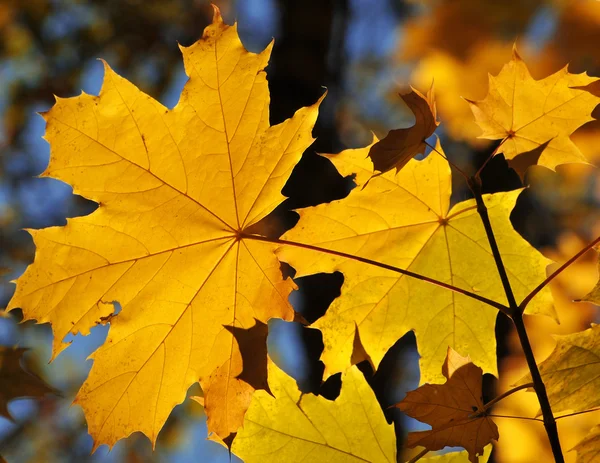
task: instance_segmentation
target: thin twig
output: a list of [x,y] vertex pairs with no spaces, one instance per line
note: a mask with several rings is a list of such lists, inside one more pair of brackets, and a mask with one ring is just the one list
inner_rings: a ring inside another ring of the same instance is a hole
[[533,383],[526,383],[526,384],[518,386],[503,393],[485,404],[483,408],[479,413],[483,414],[498,402],[518,391],[535,386]]
[[595,239],[595,240],[588,244],[576,254],[567,261],[560,267],[549,276],[533,290],[527,295],[519,305],[519,309],[523,314],[523,312],[530,301],[546,286],[556,277],[584,254],[597,244],[600,242],[600,237]]
[[410,460],[406,463],[415,463],[425,455],[429,452],[429,450],[425,448],[425,449],[415,456]]
[[564,459],[558,434],[556,423],[548,397],[546,389],[536,362],[523,319],[523,315],[518,309],[513,314],[512,319],[518,334],[534,385],[534,389],[538,398],[542,412],[544,425],[548,436],[556,463],[564,463]]
[[462,175],[465,179],[467,181],[469,180],[469,176],[461,169],[454,163],[444,154],[442,153],[433,146],[431,145],[426,141],[423,142],[431,149],[438,154],[444,159]]
[[504,289],[509,306],[510,316],[515,326],[532,378],[535,390],[542,412],[544,426],[549,439],[553,454],[556,463],[564,463],[564,459],[559,438],[555,419],[548,398],[546,389],[537,365],[524,323],[522,313],[517,305],[497,244],[483,197],[480,178],[472,177],[469,181],[469,185],[475,196],[478,212],[481,218]]
[[526,420],[537,421],[543,423],[543,420],[538,418],[534,418],[518,416],[503,415],[491,414],[486,415],[489,417],[500,418],[506,418],[517,419]]
[[472,292],[443,282],[429,277],[387,264],[376,261],[351,254],[324,248],[308,244],[273,238],[268,238],[263,236],[240,233],[239,237],[243,239],[249,239],[266,242],[292,246],[320,252],[354,260],[405,275],[461,294],[493,307],[508,315],[508,308],[502,304]]
[[556,420],[564,418],[578,415],[588,413],[594,412],[600,410],[600,407],[596,407],[596,408],[586,410],[563,415],[556,417]]
[[508,303],[510,312],[516,310],[517,306],[515,298],[508,277],[491,225],[486,205],[483,199],[481,184],[481,179],[473,177],[469,179],[468,184],[474,194],[477,206],[477,210],[481,218],[496,265],[498,273],[502,283]]
[[500,143],[487,159],[485,161],[475,174],[474,177],[478,179],[480,178],[481,173],[490,160],[496,155],[499,149],[508,138],[509,137],[505,137]]

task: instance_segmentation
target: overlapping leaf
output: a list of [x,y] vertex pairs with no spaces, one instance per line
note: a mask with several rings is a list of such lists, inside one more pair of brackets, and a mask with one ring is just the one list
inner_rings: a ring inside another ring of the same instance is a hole
[[342,377],[342,390],[334,402],[312,394],[303,394],[298,390],[295,380],[271,363],[269,367],[269,383],[273,396],[264,391],[256,391],[243,423],[231,450],[246,463],[284,462],[289,463],[305,461],[326,462],[381,462],[392,463],[396,461],[396,444],[393,426],[387,423],[382,410],[372,390],[357,367],[350,368]]
[[[55,337],[53,357],[68,345],[63,339],[70,334],[87,334],[92,326],[111,320],[107,340],[93,355],[93,368],[75,401],[83,407],[95,445],[110,444],[138,430],[154,440],[174,406],[183,401],[188,387],[200,378],[209,395],[223,396],[233,383],[250,395],[254,387],[238,379],[243,370],[240,350],[229,328],[248,328],[276,316],[291,321],[294,313],[287,299],[295,284],[282,276],[270,243],[243,238],[242,232],[268,214],[285,198],[279,193],[304,150],[312,143],[311,131],[316,119],[318,104],[299,110],[293,117],[276,126],[269,127],[269,96],[265,71],[272,46],[257,55],[244,50],[234,26],[226,26],[216,8],[213,23],[205,29],[202,39],[189,47],[182,47],[185,69],[189,79],[175,108],[169,110],[105,66],[105,77],[100,95],[61,99],[44,115],[47,125],[45,137],[51,145],[51,160],[44,174],[72,184],[74,192],[99,203],[98,209],[89,216],[70,219],[66,226],[30,231],[37,246],[35,261],[20,279],[9,308],[22,307],[25,319],[52,324]],[[243,405],[222,403],[210,420],[223,440],[240,427]],[[115,314],[115,300],[123,309]]]
[[463,357],[451,348],[448,348],[447,356],[442,369],[443,374],[448,380],[443,384],[426,384],[413,391],[410,391],[404,399],[395,406],[410,416],[431,425],[431,430],[408,433],[407,447],[423,446],[429,450],[439,450],[447,446],[460,446],[466,448],[471,463],[477,463],[478,455],[482,455],[486,446],[499,437],[497,426],[486,414],[477,414],[484,411],[482,395],[482,383],[483,373],[481,369],[472,363],[470,357]]
[[[297,269],[297,277],[322,272],[340,271],[345,275],[341,295],[314,326],[322,331],[325,347],[322,357],[326,367],[326,375],[345,370],[351,363],[356,325],[363,346],[376,367],[389,348],[406,332],[414,329],[421,358],[421,382],[434,382],[442,378],[439,367],[445,359],[447,346],[468,353],[485,372],[496,373],[496,361],[494,328],[497,310],[468,297],[349,257],[351,255],[406,269],[504,303],[506,299],[484,230],[472,199],[450,207],[451,180],[449,164],[435,152],[422,161],[411,160],[398,174],[391,172],[370,179],[365,187],[354,189],[347,198],[300,211],[300,222],[281,238],[318,247],[332,252],[316,251],[300,247],[284,246],[278,250],[279,257]],[[512,286],[518,299],[522,299],[547,276],[545,270],[548,261],[516,233],[510,223],[509,216],[520,191],[484,196]],[[356,171],[358,183],[372,177],[373,167],[366,155],[368,147],[329,157],[343,175]],[[546,289],[534,299],[531,313],[553,314],[550,292]]]
[[[548,358],[539,364],[539,369],[546,388],[553,412],[570,411],[577,412],[600,406],[600,325],[594,325],[585,331],[562,336],[555,336],[557,343],[555,348]],[[518,382],[524,384],[531,381],[531,377],[528,375]]]
[[477,122],[483,131],[482,138],[504,140],[498,152],[503,153],[509,162],[524,153],[533,151],[545,143],[549,143],[537,160],[538,164],[553,169],[560,164],[586,161],[582,153],[569,137],[578,128],[587,122],[593,120],[591,113],[600,102],[600,98],[578,87],[588,86],[597,80],[584,74],[570,74],[566,67],[542,80],[534,80],[517,52],[513,48],[513,59],[503,67],[498,76],[489,76],[489,92],[485,99],[480,101],[469,101]]
[[392,169],[401,170],[416,154],[425,154],[426,144],[425,140],[433,134],[438,125],[433,84],[425,96],[411,86],[411,91],[406,94],[399,94],[415,116],[415,123],[412,127],[392,130],[381,140],[376,142],[370,149],[369,154],[375,170],[384,173]]

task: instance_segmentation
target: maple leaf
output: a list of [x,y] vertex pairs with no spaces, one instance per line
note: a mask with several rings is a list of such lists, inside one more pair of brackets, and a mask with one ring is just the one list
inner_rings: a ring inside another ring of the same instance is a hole
[[57,394],[57,391],[48,385],[39,377],[23,368],[21,365],[22,356],[28,349],[22,348],[0,347],[0,416],[12,419],[7,407],[9,401],[18,398],[24,398],[28,397],[39,398],[49,393]]
[[[343,151],[340,155],[329,157],[342,174],[357,172],[356,181],[370,179],[364,188],[355,188],[346,199],[299,210],[300,220],[295,227],[282,236],[282,241],[301,242],[305,247],[283,245],[277,250],[279,258],[295,268],[299,277],[315,273],[340,271],[345,275],[341,295],[334,301],[324,316],[312,325],[323,332],[325,376],[344,370],[363,358],[352,358],[356,326],[363,347],[376,368],[390,347],[408,331],[415,330],[420,355],[421,382],[434,382],[441,378],[439,368],[445,359],[447,346],[469,352],[485,372],[496,374],[494,326],[498,311],[474,299],[368,263],[365,259],[386,265],[397,266],[476,293],[505,304],[506,298],[487,239],[473,200],[464,201],[450,208],[451,178],[449,165],[443,157],[435,152],[422,161],[411,160],[399,173],[390,172],[373,178],[373,166],[366,154],[368,148]],[[548,261],[513,229],[509,217],[521,189],[510,192],[484,196],[512,287],[518,299],[522,299],[545,278]],[[545,287],[543,294],[536,296],[532,312],[554,315],[551,293]]]
[[485,413],[482,395],[482,386],[483,370],[472,363],[470,357],[463,357],[449,347],[442,371],[447,380],[444,384],[426,384],[413,391],[408,392],[406,397],[395,406],[410,416],[431,425],[431,430],[408,433],[407,447],[423,446],[429,450],[439,450],[447,446],[460,446],[466,448],[471,463],[477,463],[477,456],[482,454],[486,445],[499,438],[497,426]]
[[398,171],[404,167],[414,156],[420,153],[424,154],[426,147],[425,140],[433,134],[439,124],[436,118],[436,109],[434,97],[433,83],[425,96],[411,86],[411,91],[407,94],[399,94],[415,116],[416,121],[414,126],[407,128],[391,130],[383,139],[377,142],[370,148],[369,155],[372,160],[375,170],[384,173],[394,168]]
[[577,458],[576,463],[592,463],[597,462],[600,457],[600,425],[592,428],[585,438],[572,448],[569,451],[577,451]]
[[600,98],[578,87],[585,87],[597,80],[584,74],[571,74],[566,67],[541,80],[534,80],[514,47],[512,61],[505,65],[497,76],[489,76],[489,93],[483,101],[469,101],[477,123],[483,131],[481,138],[496,140],[501,139],[503,144],[497,151],[504,154],[509,164],[520,154],[532,151],[547,142],[547,146],[538,158],[537,163],[554,170],[557,165],[578,162],[587,162],[579,149],[569,137],[577,128],[592,120],[591,113],[599,102]]
[[297,389],[296,381],[270,362],[269,367],[269,383],[273,396],[264,391],[256,391],[242,426],[233,444],[232,451],[247,463],[258,462],[289,462],[312,461],[335,462],[363,461],[392,463],[396,461],[396,442],[393,426],[388,424],[374,393],[358,368],[354,366],[342,375],[342,387],[339,395],[334,402],[312,394],[303,394]]
[[[600,405],[600,396],[598,392],[600,388],[600,325],[594,325],[585,331],[566,335],[553,335],[557,342],[556,346],[550,355],[538,365],[553,412],[570,411],[577,412],[587,410]],[[528,374],[517,383],[519,385],[531,382],[531,376]]]
[[[20,279],[8,308],[22,307],[24,318],[52,324],[54,337],[53,358],[69,344],[63,341],[68,334],[87,334],[94,325],[111,321],[107,341],[93,354],[93,368],[74,401],[83,407],[94,446],[112,444],[138,430],[154,441],[172,409],[184,400],[188,386],[200,379],[209,394],[223,395],[220,387],[211,383],[211,378],[228,388],[243,373],[241,353],[230,328],[248,328],[275,316],[290,321],[294,314],[287,297],[296,286],[289,278],[283,279],[271,243],[247,239],[243,232],[271,212],[284,198],[280,191],[303,152],[313,141],[311,134],[320,102],[302,109],[281,124],[269,127],[269,96],[265,70],[273,44],[257,55],[246,51],[239,39],[236,26],[226,26],[216,6],[213,23],[206,28],[202,39],[189,47],[181,47],[188,80],[177,105],[169,110],[105,66],[105,77],[99,97],[84,94],[70,99],[57,98],[56,104],[44,115],[47,125],[45,137],[51,145],[51,160],[44,174],[73,185],[74,192],[100,204],[91,215],[68,220],[66,226],[30,231],[37,247],[35,260]],[[220,423],[218,434],[224,440],[242,424],[239,404],[225,404],[209,413],[225,414],[209,421]],[[245,394],[250,394],[254,388],[245,382]],[[123,308],[115,314],[115,301]]]

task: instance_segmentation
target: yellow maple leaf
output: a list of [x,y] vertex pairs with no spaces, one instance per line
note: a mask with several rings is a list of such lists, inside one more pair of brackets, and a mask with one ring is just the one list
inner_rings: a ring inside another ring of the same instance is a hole
[[[600,387],[600,325],[594,325],[585,331],[561,336],[555,335],[557,343],[555,348],[549,356],[539,364],[539,368],[553,412],[570,411],[576,412],[583,411],[600,406],[600,395],[598,391]],[[532,381],[529,374],[519,381],[519,385]]]
[[[55,335],[53,358],[68,345],[62,340],[71,333],[88,334],[91,326],[111,320],[107,341],[93,354],[93,368],[74,401],[83,407],[94,446],[112,443],[138,430],[154,441],[172,409],[184,400],[188,386],[200,379],[210,393],[235,385],[249,390],[236,379],[242,372],[241,355],[233,335],[225,326],[247,328],[276,316],[291,321],[294,313],[287,299],[295,284],[289,279],[283,279],[271,243],[245,239],[241,233],[267,215],[284,199],[280,191],[303,152],[313,141],[311,134],[320,103],[299,110],[293,117],[275,126],[269,127],[269,95],[265,71],[272,45],[259,54],[247,52],[239,40],[236,26],[224,25],[217,7],[212,24],[205,29],[202,39],[189,47],[181,47],[188,80],[177,105],[171,111],[105,66],[105,79],[100,94],[61,99],[44,115],[47,125],[45,137],[51,145],[51,160],[45,174],[73,185],[74,192],[99,203],[98,210],[87,216],[68,220],[67,226],[30,231],[37,247],[35,261],[18,281],[16,291],[8,309],[22,307],[25,319],[51,324]],[[241,425],[240,405],[224,404],[213,412],[211,430],[224,440]],[[114,316],[116,301],[123,309]]]
[[269,383],[273,396],[264,391],[256,391],[245,417],[244,423],[233,444],[232,451],[247,463],[316,461],[321,462],[347,462],[360,461],[392,463],[396,461],[396,440],[392,424],[388,424],[373,391],[358,368],[354,366],[343,374],[341,393],[334,402],[312,394],[302,394],[298,389],[295,381],[271,362],[269,366]]
[[447,446],[460,446],[466,449],[469,455],[469,461],[477,463],[479,455],[483,455],[485,446],[498,439],[498,430],[496,424],[484,414],[476,414],[484,411],[482,392],[483,371],[472,363],[470,357],[464,357],[449,347],[442,371],[447,380],[444,384],[426,384],[413,391],[408,392],[407,396],[395,406],[410,416],[431,425],[431,430],[408,433],[407,446],[412,448],[418,445],[423,446],[429,450],[439,450]]
[[[345,276],[340,296],[334,301],[324,316],[312,325],[323,332],[325,376],[344,370],[351,365],[356,325],[363,347],[376,368],[390,347],[406,332],[414,329],[421,358],[421,382],[433,382],[442,379],[439,368],[444,360],[448,346],[467,352],[485,372],[496,374],[496,362],[494,329],[497,310],[474,299],[368,263],[365,259],[415,272],[475,293],[497,302],[506,303],[505,295],[474,200],[463,201],[450,209],[451,179],[449,164],[439,154],[433,153],[422,161],[411,160],[398,174],[392,172],[370,179],[364,188],[355,188],[347,198],[318,206],[299,210],[300,222],[282,237],[282,241],[300,242],[308,247],[284,246],[278,249],[279,258],[296,268],[296,277],[322,272],[341,271]],[[545,269],[549,261],[525,241],[511,226],[509,215],[521,190],[484,196],[516,298],[522,299],[546,277]],[[367,171],[373,174],[373,166],[367,156],[368,147],[329,157],[341,173],[358,172],[357,179],[367,180]],[[536,299],[530,313],[553,314],[551,293],[547,288]]]
[[570,136],[577,128],[592,120],[591,113],[599,102],[600,98],[578,87],[585,87],[597,80],[584,74],[571,74],[566,67],[541,80],[534,80],[514,47],[512,61],[505,65],[497,76],[489,76],[489,89],[487,97],[480,101],[469,101],[477,123],[483,131],[481,138],[503,141],[497,152],[503,153],[509,162],[521,154],[532,151],[544,144],[549,143],[536,163],[552,169],[561,164],[587,161]]

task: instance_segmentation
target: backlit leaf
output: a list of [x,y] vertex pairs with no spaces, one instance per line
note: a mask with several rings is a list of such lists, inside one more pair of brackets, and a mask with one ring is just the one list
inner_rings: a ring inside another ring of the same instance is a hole
[[[35,261],[20,279],[8,309],[22,307],[25,319],[52,324],[54,335],[53,358],[69,344],[63,340],[71,334],[88,334],[92,326],[110,321],[111,328],[104,344],[92,355],[94,365],[75,402],[82,406],[96,447],[102,443],[110,445],[138,430],[154,441],[174,406],[182,402],[190,385],[200,379],[208,402],[212,394],[227,402],[233,389],[223,390],[235,383],[236,401],[209,410],[209,423],[219,422],[218,435],[223,439],[236,432],[254,387],[238,377],[243,374],[242,357],[230,328],[248,328],[274,317],[293,320],[293,311],[287,298],[296,285],[289,279],[283,279],[271,243],[242,238],[242,232],[263,218],[285,199],[280,192],[301,154],[313,141],[311,133],[320,103],[299,110],[293,117],[276,126],[269,127],[269,95],[265,71],[272,45],[257,55],[246,51],[238,38],[236,26],[226,26],[216,8],[213,23],[205,29],[202,39],[189,47],[181,47],[188,80],[177,105],[171,111],[105,66],[104,82],[99,96],[83,95],[58,101],[44,116],[47,124],[45,137],[51,145],[51,160],[44,174],[72,184],[74,192],[99,203],[98,210],[87,216],[68,220],[67,226],[30,231],[37,247]],[[123,308],[115,314],[115,301]]]
[[[281,238],[316,246],[403,268],[476,293],[505,304],[505,295],[474,200],[467,200],[450,208],[451,180],[449,164],[437,152],[422,161],[411,160],[397,175],[393,172],[371,178],[364,188],[355,188],[346,199],[299,210],[301,221]],[[463,295],[350,258],[300,247],[284,246],[278,250],[279,258],[296,268],[297,277],[316,273],[340,271],[345,275],[341,295],[334,301],[324,316],[312,325],[322,331],[325,347],[322,356],[327,376],[350,367],[353,351],[356,325],[364,349],[376,367],[390,347],[408,331],[415,330],[419,350],[422,382],[437,382],[442,378],[439,366],[444,362],[448,346],[468,353],[485,372],[496,374],[496,362],[494,329],[497,310]],[[521,190],[484,196],[512,286],[518,299],[522,299],[546,277],[547,260],[524,240],[512,227],[509,216]],[[341,163],[330,157],[344,175],[351,164],[357,165],[357,182],[370,178],[364,171],[369,160],[365,160],[367,149],[344,152]],[[551,294],[547,288],[535,298],[531,313],[553,314]]]
[[537,160],[538,164],[553,169],[560,164],[586,161],[580,150],[570,139],[570,135],[578,128],[587,122],[593,120],[591,113],[599,102],[600,98],[578,87],[586,86],[597,80],[584,74],[570,74],[566,67],[541,80],[534,80],[517,51],[513,48],[513,59],[505,65],[497,76],[489,76],[489,91],[485,99],[480,101],[469,101],[477,122],[483,131],[481,138],[496,140],[503,140],[499,153],[503,153],[509,162],[519,154],[532,151],[545,143],[549,143]]
[[407,447],[423,446],[429,450],[439,450],[447,446],[460,446],[465,448],[469,455],[469,461],[477,463],[477,456],[483,454],[484,447],[499,437],[496,424],[487,416],[476,414],[484,410],[482,395],[482,383],[483,373],[481,369],[473,364],[469,357],[463,357],[449,347],[447,357],[442,370],[447,380],[444,384],[426,384],[413,391],[408,392],[407,396],[395,406],[408,415],[430,425],[433,429],[425,431],[410,432],[407,441]]
[[382,410],[374,394],[360,370],[355,366],[342,375],[342,389],[335,402],[312,394],[302,394],[298,389],[295,381],[271,362],[269,369],[269,383],[273,396],[264,391],[256,391],[241,428],[231,450],[246,463],[286,462],[381,462],[392,463],[396,461],[396,444],[393,426],[387,423]]
[[412,127],[392,130],[381,140],[377,142],[371,147],[369,154],[375,170],[384,173],[395,168],[397,172],[404,167],[414,156],[420,153],[424,154],[426,147],[425,140],[431,136],[439,124],[436,119],[437,115],[434,97],[434,89],[433,84],[425,96],[412,87],[409,93],[400,95],[415,116],[415,123]]

